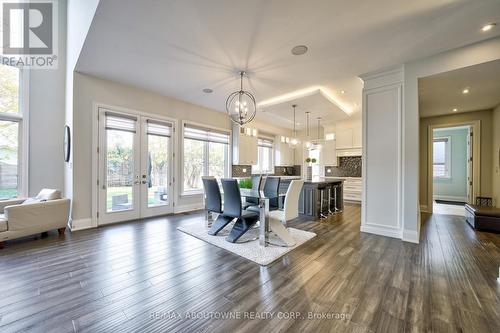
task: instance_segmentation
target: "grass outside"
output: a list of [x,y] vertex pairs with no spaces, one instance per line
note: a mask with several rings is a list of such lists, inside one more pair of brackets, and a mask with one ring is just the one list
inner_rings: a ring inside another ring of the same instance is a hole
[[[123,186],[121,187],[108,187],[107,190],[107,211],[112,211],[112,197],[120,195],[127,195],[130,203],[132,200],[132,191],[133,187],[129,186]],[[156,192],[156,187],[153,187],[148,190],[148,205],[158,205],[164,203],[163,201],[159,201],[155,199],[154,194],[155,190]]]
[[17,188],[8,188],[6,189],[0,189],[0,199],[7,199],[15,197],[17,197]]

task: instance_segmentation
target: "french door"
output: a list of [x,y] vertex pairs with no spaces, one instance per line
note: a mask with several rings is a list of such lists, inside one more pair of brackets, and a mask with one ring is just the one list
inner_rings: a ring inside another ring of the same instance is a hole
[[172,184],[173,164],[173,123],[164,120],[124,113],[100,108],[99,113],[99,168],[98,185],[99,189],[98,220],[99,225],[171,213],[173,212],[173,188]]

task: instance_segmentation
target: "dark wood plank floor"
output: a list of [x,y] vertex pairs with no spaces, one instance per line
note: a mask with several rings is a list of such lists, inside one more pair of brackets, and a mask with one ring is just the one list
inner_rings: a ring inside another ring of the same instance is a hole
[[[443,215],[426,216],[420,245],[405,243],[398,240],[359,232],[360,208],[355,205],[347,205],[344,213],[323,222],[299,220],[292,226],[317,233],[318,237],[295,250],[271,266],[262,267],[178,231],[177,225],[203,220],[201,213],[173,216],[111,226],[59,236],[54,231],[42,239],[8,242],[0,254],[0,331],[81,332],[194,332],[198,331],[213,332],[367,332],[371,331],[394,332],[500,332],[500,284],[496,280],[500,263],[500,235],[474,231],[466,225],[463,218]],[[269,319],[232,318],[219,320],[220,315],[241,316],[267,313]],[[309,313],[332,316],[307,320]],[[186,318],[187,314],[200,316],[196,318]],[[298,312],[299,318],[288,318]]]

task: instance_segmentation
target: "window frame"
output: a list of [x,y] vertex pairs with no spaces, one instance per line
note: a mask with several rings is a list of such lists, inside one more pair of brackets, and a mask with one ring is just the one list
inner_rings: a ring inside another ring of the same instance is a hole
[[[268,174],[273,174],[274,172],[275,160],[275,145],[274,138],[263,136],[259,136],[258,139],[257,144],[258,154],[257,165],[253,165],[252,168],[252,173],[263,174],[267,175]],[[261,148],[269,148],[271,149],[270,154],[270,170],[267,170],[263,171],[262,168],[261,162],[263,159],[263,149],[259,149]],[[259,142],[262,140],[272,141],[272,147],[270,147]]]
[[[185,129],[186,125],[191,125],[209,130],[214,130],[223,132],[227,133],[229,139],[227,146],[227,159],[225,164],[224,177],[230,177],[231,170],[232,156],[232,130],[189,121],[184,121],[184,119],[181,123],[182,133],[181,131],[180,150],[180,181],[179,179],[180,187],[180,196],[185,197],[203,195],[203,189],[186,190],[184,187],[184,162],[185,164],[184,153]],[[204,153],[203,170],[204,174],[208,174],[209,166],[209,145],[210,141],[204,141]]]
[[[433,175],[433,179],[441,179],[445,180],[447,179],[451,179],[451,144],[452,144],[451,140],[451,136],[435,136],[437,137],[433,137],[433,150],[432,159]],[[437,140],[439,143],[439,140],[445,140],[445,153],[444,151],[445,157],[444,155],[445,160],[444,164],[445,170],[445,175],[443,176],[439,176],[435,175],[434,168],[435,165],[434,160],[434,151],[435,153],[434,144],[435,144]]]
[[[27,197],[29,192],[29,123],[29,89],[30,71],[26,68],[18,68],[19,72],[19,111],[17,114],[11,113],[0,113],[0,121],[6,121],[17,122],[18,126],[18,169],[17,198]],[[0,200],[5,199],[11,199],[9,198],[0,198]],[[0,65],[1,66],[8,66],[6,65]]]

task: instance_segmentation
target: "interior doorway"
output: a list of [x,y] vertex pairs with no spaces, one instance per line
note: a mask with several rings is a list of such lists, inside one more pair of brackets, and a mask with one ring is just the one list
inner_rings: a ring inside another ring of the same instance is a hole
[[429,169],[431,173],[430,178],[432,182],[431,190],[432,206],[432,213],[465,216],[465,211],[464,207],[466,203],[473,203],[474,199],[474,124],[448,126],[444,125],[431,127],[429,133],[432,137],[429,147],[429,160],[432,164]]

